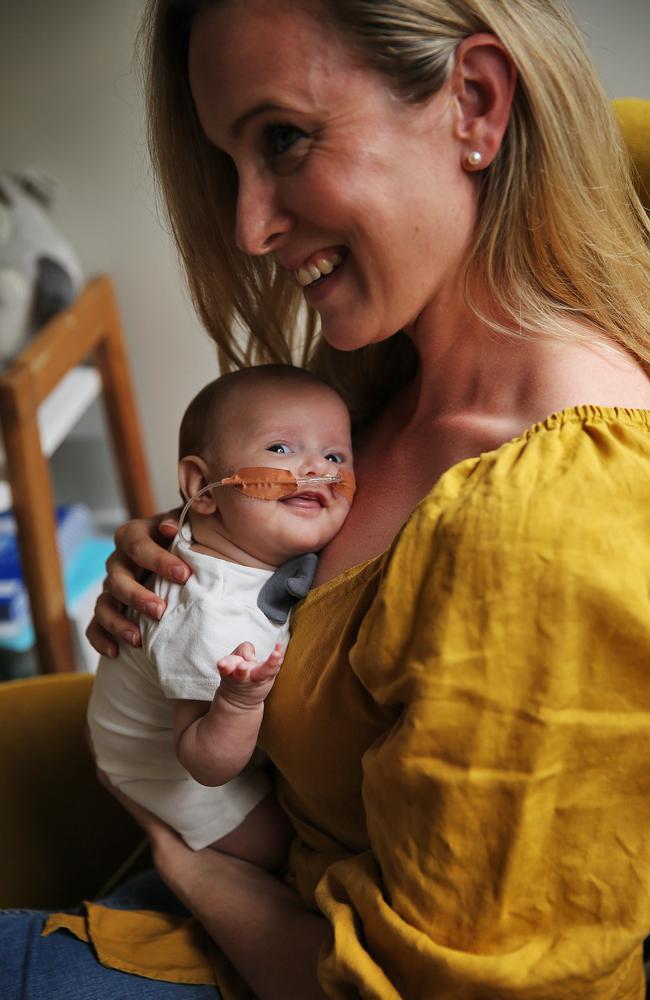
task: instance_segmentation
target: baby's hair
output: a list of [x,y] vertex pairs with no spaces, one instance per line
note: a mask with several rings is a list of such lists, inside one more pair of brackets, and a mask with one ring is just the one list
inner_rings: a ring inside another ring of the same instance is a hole
[[296,366],[277,364],[266,364],[241,369],[222,375],[206,385],[190,402],[181,421],[179,436],[179,461],[190,455],[199,455],[212,464],[218,461],[220,426],[223,422],[226,406],[233,395],[244,389],[254,388],[264,384],[295,384],[301,383],[324,387],[334,392],[325,382],[309,372]]

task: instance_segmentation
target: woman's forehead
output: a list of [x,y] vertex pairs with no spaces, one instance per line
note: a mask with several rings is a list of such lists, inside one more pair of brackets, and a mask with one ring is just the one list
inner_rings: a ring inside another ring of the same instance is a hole
[[344,93],[346,79],[350,72],[361,68],[359,57],[332,22],[317,20],[308,5],[281,0],[230,0],[224,4],[217,3],[205,8],[196,15],[191,32],[188,62],[190,84],[199,116],[206,131],[229,132],[234,123],[253,106],[250,102],[304,104],[305,108],[317,106],[324,87]]

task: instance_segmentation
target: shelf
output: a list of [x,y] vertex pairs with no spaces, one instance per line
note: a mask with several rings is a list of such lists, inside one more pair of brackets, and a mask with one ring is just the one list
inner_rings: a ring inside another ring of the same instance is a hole
[[[43,454],[47,457],[52,455],[94,400],[99,396],[102,387],[100,375],[96,368],[80,366],[69,371],[41,404],[38,411],[38,423]],[[9,509],[12,505],[11,489],[6,479],[5,456],[2,442],[0,439],[0,512]]]
[[[55,506],[49,457],[101,390],[115,459],[129,514],[133,517],[149,516],[154,508],[117,304],[110,279],[104,275],[89,281],[73,305],[50,320],[33,338],[0,376],[0,423],[5,452],[3,501],[6,508],[11,501],[17,528],[24,580],[29,596],[40,671],[44,673],[66,673],[78,663],[56,541]],[[85,360],[92,359],[92,368],[82,367]]]

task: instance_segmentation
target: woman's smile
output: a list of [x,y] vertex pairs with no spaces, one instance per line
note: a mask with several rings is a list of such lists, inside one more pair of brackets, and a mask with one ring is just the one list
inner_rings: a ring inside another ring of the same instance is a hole
[[341,247],[333,250],[320,251],[312,255],[296,269],[294,269],[294,275],[299,285],[306,287],[311,285],[330,274],[341,265],[348,252],[347,248]]
[[303,291],[306,301],[315,308],[324,303],[329,296],[333,294],[345,277],[347,261],[346,259],[341,258],[339,263],[331,272],[319,273],[319,276],[313,279],[307,284],[303,286]]

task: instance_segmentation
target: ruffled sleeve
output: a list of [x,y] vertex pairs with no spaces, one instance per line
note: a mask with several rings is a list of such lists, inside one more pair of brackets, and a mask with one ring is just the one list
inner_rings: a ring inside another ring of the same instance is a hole
[[351,652],[351,667],[377,703],[399,707],[398,721],[363,756],[363,798],[371,850],[331,865],[317,889],[317,902],[332,924],[333,938],[321,960],[321,978],[330,997],[441,1000],[609,1000],[644,996],[640,943],[650,928],[650,442],[647,427],[587,419],[572,421],[502,450],[451,476],[416,511],[394,547],[376,597]]

